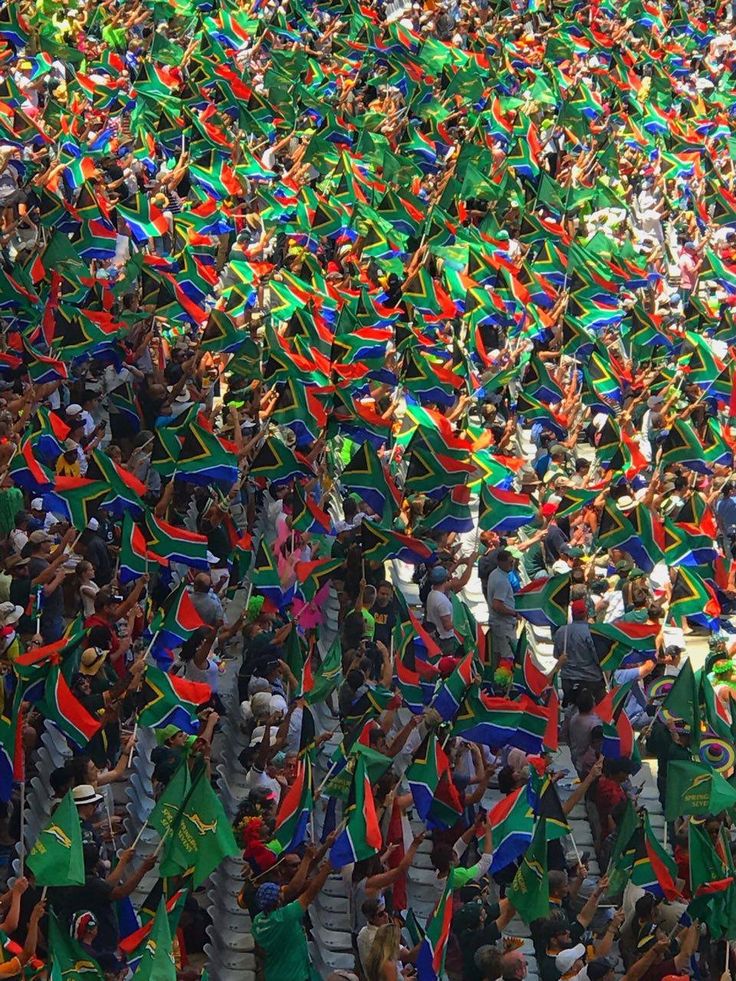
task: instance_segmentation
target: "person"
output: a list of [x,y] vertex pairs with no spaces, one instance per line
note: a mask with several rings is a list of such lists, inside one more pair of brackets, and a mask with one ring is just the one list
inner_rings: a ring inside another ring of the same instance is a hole
[[374,621],[374,640],[379,641],[387,647],[391,647],[393,630],[397,618],[393,587],[390,582],[384,580],[378,584],[376,599],[370,611]]
[[102,537],[98,534],[99,528],[99,521],[93,517],[89,521],[80,541],[86,559],[94,567],[94,577],[96,584],[100,587],[106,586],[111,582],[113,571],[113,566],[108,548]]
[[30,553],[27,573],[32,583],[43,583],[43,600],[40,616],[40,631],[45,643],[50,644],[60,639],[63,635],[65,623],[62,584],[66,576],[73,574],[74,569],[60,565],[65,555],[65,546],[69,538],[65,536],[53,554],[51,550],[54,539],[44,531],[37,530],[30,533],[28,544]]
[[356,943],[360,965],[365,973],[367,958],[372,948],[378,929],[389,923],[390,919],[387,909],[385,897],[381,894],[366,898],[363,902],[361,909],[362,914],[366,921],[358,933]]
[[218,629],[224,622],[224,615],[221,600],[212,588],[212,581],[210,575],[200,572],[194,579],[190,596],[192,603],[200,618],[207,625]]
[[599,702],[606,693],[606,687],[595,646],[590,631],[587,618],[587,603],[583,600],[576,600],[570,605],[572,621],[555,632],[553,646],[553,655],[562,665],[560,669],[562,688],[566,705],[572,704],[579,690],[584,687],[590,692],[595,702]]
[[508,549],[503,549],[497,554],[496,567],[489,575],[486,595],[489,611],[489,625],[491,656],[494,663],[509,657],[513,658],[516,644],[516,628],[520,615],[516,612],[514,594],[509,577],[514,565],[513,557]]
[[95,580],[95,569],[91,562],[84,560],[77,564],[75,569],[76,591],[81,600],[82,606],[82,614],[85,619],[94,615],[94,601],[96,596],[99,591],[99,585]]
[[387,923],[379,927],[365,961],[365,973],[366,981],[397,981],[402,975],[400,964],[400,928],[395,923]]
[[453,655],[457,649],[458,644],[453,623],[453,606],[448,594],[450,577],[447,569],[442,566],[436,566],[430,571],[429,578],[431,588],[427,599],[425,621],[434,631],[440,648],[445,655]]
[[582,775],[583,762],[591,744],[592,734],[601,724],[601,720],[595,712],[595,703],[592,693],[586,688],[577,688],[575,702],[576,710],[571,716],[568,722],[568,742],[573,763],[579,775]]
[[264,952],[264,981],[290,981],[295,978],[309,978],[311,974],[309,955],[303,923],[306,912],[324,885],[332,870],[328,862],[323,862],[298,898],[282,906],[282,888],[277,882],[266,882],[257,889],[256,904],[260,911],[253,920],[252,933],[255,941]]
[[87,909],[93,916],[97,924],[97,931],[92,948],[99,953],[116,951],[119,940],[119,930],[115,902],[130,895],[137,887],[143,878],[157,863],[158,855],[145,856],[133,872],[127,872],[135,857],[135,848],[129,848],[121,852],[117,862],[105,879],[99,873],[100,856],[97,847],[92,843],[83,844],[85,880],[82,886],[49,887],[49,905],[69,930],[74,914]]

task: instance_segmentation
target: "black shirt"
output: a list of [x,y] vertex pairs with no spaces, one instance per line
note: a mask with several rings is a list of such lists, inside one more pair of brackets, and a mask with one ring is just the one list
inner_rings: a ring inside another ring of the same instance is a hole
[[90,910],[98,923],[98,931],[93,944],[96,951],[113,951],[117,948],[119,940],[119,930],[114,902],[110,896],[114,887],[96,875],[87,875],[84,886],[78,886],[49,889],[49,896],[52,907],[59,917],[69,926],[75,913],[82,910]]
[[393,600],[384,607],[376,605],[371,608],[370,612],[375,621],[375,625],[374,640],[382,643],[388,648],[390,647],[392,630],[396,620],[396,611],[395,602]]
[[[59,586],[52,593],[43,595],[42,602],[42,615],[47,614],[51,616],[63,616],[64,612],[63,589]],[[31,558],[28,565],[28,574],[31,581],[37,577],[48,568],[50,564],[46,559],[37,556]]]
[[86,557],[95,569],[95,581],[101,587],[107,585],[111,581],[113,568],[109,553],[107,547],[101,538],[96,534],[91,534],[87,542],[86,549]]

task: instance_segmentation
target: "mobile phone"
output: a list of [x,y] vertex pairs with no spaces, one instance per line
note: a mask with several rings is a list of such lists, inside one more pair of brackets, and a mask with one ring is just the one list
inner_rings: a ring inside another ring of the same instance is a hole
[[580,864],[588,866],[587,865],[590,858],[590,851],[586,850],[581,854],[580,859]]

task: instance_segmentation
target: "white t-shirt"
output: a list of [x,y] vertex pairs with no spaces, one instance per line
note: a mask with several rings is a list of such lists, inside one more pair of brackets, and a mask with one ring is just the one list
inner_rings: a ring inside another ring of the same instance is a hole
[[440,639],[448,639],[454,636],[454,629],[446,630],[442,625],[442,617],[450,616],[451,618],[453,610],[451,601],[445,593],[433,588],[431,589],[427,600],[426,615],[427,621],[435,626]]
[[278,801],[281,795],[281,786],[276,779],[269,777],[265,772],[261,772],[252,766],[247,775],[245,781],[245,786],[248,791],[258,787],[265,787],[273,793]]

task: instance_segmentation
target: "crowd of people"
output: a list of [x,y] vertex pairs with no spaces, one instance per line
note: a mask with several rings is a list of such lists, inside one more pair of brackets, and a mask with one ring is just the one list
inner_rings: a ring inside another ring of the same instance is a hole
[[[290,0],[68,0],[4,0],[0,8],[0,864],[0,975],[247,981],[251,962],[227,970],[207,952],[207,884],[224,862],[241,862],[237,914],[252,938],[256,975],[268,981],[435,981],[674,981],[687,976],[728,981],[736,931],[735,778],[736,446],[734,369],[736,273],[736,6],[699,0],[509,0]],[[124,802],[146,792],[151,790],[143,828],[132,836]],[[242,745],[232,783],[218,769],[234,732]]]

